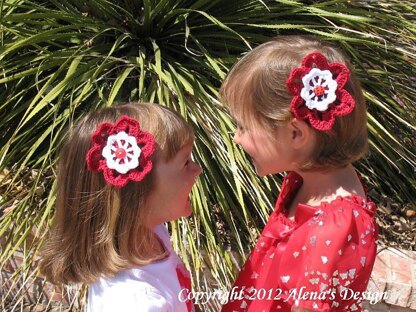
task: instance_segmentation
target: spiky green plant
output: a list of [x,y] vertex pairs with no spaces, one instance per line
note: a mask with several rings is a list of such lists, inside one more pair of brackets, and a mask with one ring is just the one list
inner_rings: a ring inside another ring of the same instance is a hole
[[[120,101],[146,101],[162,103],[180,112],[195,129],[197,138],[194,158],[205,169],[194,189],[192,198],[195,214],[189,219],[171,223],[174,244],[194,274],[195,289],[229,288],[238,265],[253,242],[271,210],[279,187],[270,176],[259,180],[241,149],[234,147],[230,134],[233,130],[233,123],[217,99],[217,90],[231,65],[246,51],[271,37],[281,34],[312,34],[339,44],[352,59],[364,87],[369,109],[369,125],[372,155],[358,165],[360,171],[377,191],[405,205],[412,202],[416,185],[415,174],[415,76],[415,6],[412,1],[354,1],[242,0],[238,1],[210,0],[187,1],[181,0],[114,0],[52,0],[46,1],[0,0],[0,167],[2,171],[0,235],[1,239],[0,269],[6,270],[17,251],[21,253],[24,262],[11,275],[3,276],[1,298],[2,308],[8,310],[22,309],[28,298],[27,291],[36,275],[36,255],[52,217],[55,197],[55,167],[61,138],[67,127],[88,111]],[[85,293],[75,290],[67,297],[70,307],[82,307]],[[218,311],[218,299],[203,306],[204,311]],[[39,296],[30,304],[46,299]],[[35,280],[42,286],[48,286],[42,281]]]

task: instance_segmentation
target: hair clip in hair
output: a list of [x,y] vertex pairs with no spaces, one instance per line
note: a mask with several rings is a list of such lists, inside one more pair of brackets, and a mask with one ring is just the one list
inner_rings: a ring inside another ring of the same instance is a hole
[[344,88],[349,79],[350,74],[349,70],[344,64],[338,63],[328,63],[324,55],[318,52],[309,54],[302,60],[302,67],[293,69],[290,73],[289,77],[286,82],[287,88],[294,96],[291,102],[290,107],[296,118],[304,120],[308,119],[312,127],[323,131],[332,129],[335,120],[335,116],[343,116],[352,112],[356,103],[353,98]]
[[106,181],[117,188],[124,187],[129,181],[141,181],[152,169],[153,164],[150,158],[153,154],[155,150],[155,141],[153,135],[147,132],[140,130],[140,125],[138,121],[127,116],[122,116],[116,123],[112,124],[107,122],[99,124],[92,136],[93,146],[86,155],[87,169],[93,172],[102,172]]

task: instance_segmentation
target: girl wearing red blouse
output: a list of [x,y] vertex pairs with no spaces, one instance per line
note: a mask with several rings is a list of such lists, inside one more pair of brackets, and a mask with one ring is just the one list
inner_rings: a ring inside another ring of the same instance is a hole
[[234,139],[251,157],[259,176],[287,172],[275,208],[257,242],[247,259],[233,286],[234,294],[222,308],[222,312],[243,311],[257,312],[266,311],[360,311],[376,254],[377,229],[374,218],[375,204],[369,201],[366,190],[352,164],[368,153],[368,141],[366,123],[366,108],[361,88],[348,60],[336,47],[312,37],[298,36],[281,36],[255,48],[241,59],[231,70],[221,88],[222,101],[227,105],[238,126]]

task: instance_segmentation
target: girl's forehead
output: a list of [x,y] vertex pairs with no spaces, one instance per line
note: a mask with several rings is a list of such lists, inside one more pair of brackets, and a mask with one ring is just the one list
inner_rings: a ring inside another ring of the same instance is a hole
[[175,158],[179,159],[183,159],[188,158],[190,154],[191,154],[193,149],[194,142],[193,140],[186,143],[180,147],[175,156]]
[[232,110],[230,113],[233,120],[239,125],[249,126],[254,127],[259,125],[260,123],[252,109],[248,107],[242,107],[238,110]]
[[189,142],[188,142],[181,146],[181,147],[178,152],[179,153],[189,153],[191,152],[193,148],[194,140],[193,140]]
[[237,90],[237,86],[233,86],[232,90],[230,90],[225,99],[231,115],[234,120],[243,124],[256,123],[256,114],[255,110],[256,104],[253,98],[253,92],[251,86],[247,86],[247,82],[242,82],[241,86]]

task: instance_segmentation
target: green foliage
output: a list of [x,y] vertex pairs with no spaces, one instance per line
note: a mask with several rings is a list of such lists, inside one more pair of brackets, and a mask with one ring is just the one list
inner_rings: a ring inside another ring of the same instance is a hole
[[17,308],[22,302],[25,288],[18,285],[30,282],[29,276],[39,274],[34,268],[35,256],[53,214],[56,159],[62,136],[68,126],[88,111],[117,102],[140,101],[161,103],[178,111],[191,123],[196,132],[195,160],[205,169],[193,190],[194,217],[171,223],[175,247],[181,251],[186,263],[194,272],[195,288],[230,288],[235,273],[233,263],[241,261],[270,213],[279,188],[272,178],[259,179],[243,152],[232,143],[233,122],[217,100],[218,89],[229,68],[244,52],[273,36],[281,34],[313,34],[341,45],[351,58],[364,87],[369,109],[369,127],[371,142],[371,156],[358,165],[360,172],[377,191],[403,204],[411,203],[415,195],[415,93],[415,6],[412,1],[358,1],[242,0],[238,1],[124,0],[110,1],[52,0],[48,1],[2,0],[0,4],[0,169],[7,169],[11,172],[2,175],[0,209],[9,211],[0,219],[0,268],[5,268],[17,250],[24,252],[24,264],[8,281],[18,288],[3,295],[2,304]]

